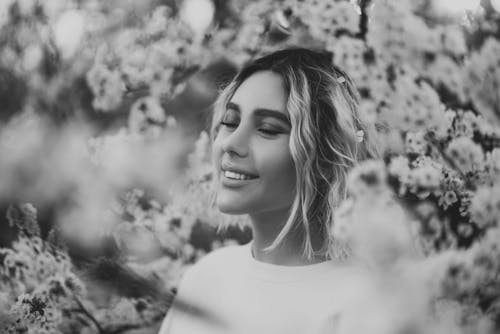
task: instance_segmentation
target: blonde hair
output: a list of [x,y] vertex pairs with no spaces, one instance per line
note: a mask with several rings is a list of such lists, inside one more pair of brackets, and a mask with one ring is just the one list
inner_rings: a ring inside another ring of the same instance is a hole
[[289,218],[269,249],[275,248],[291,233],[297,228],[301,228],[303,232],[303,254],[309,259],[318,255],[332,258],[337,256],[331,231],[333,224],[333,211],[347,195],[346,182],[349,170],[360,161],[372,158],[378,158],[379,154],[374,125],[362,119],[359,113],[359,95],[351,78],[332,63],[332,54],[300,48],[290,48],[275,52],[252,61],[241,69],[231,82],[223,89],[215,103],[211,127],[211,141],[215,141],[226,106],[241,83],[253,74],[260,71],[271,71],[282,76],[287,95],[287,108],[292,126],[289,145],[296,172],[296,191]]

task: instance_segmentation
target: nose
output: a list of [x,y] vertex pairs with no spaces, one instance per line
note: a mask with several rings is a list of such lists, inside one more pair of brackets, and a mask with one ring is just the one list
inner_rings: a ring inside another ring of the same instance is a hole
[[244,157],[248,155],[248,149],[249,137],[246,132],[244,128],[240,125],[233,131],[224,137],[221,146],[223,151],[231,155],[234,154],[241,157]]

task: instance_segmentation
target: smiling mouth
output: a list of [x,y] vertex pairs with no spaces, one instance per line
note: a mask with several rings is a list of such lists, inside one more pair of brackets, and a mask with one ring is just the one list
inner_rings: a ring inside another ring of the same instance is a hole
[[227,174],[227,172],[222,171],[221,176],[221,182],[222,186],[229,188],[235,188],[244,186],[253,183],[259,177],[244,178],[238,179],[240,178],[232,178],[226,175],[231,175],[231,173]]
[[225,170],[227,171],[223,171],[222,173],[226,178],[234,180],[250,180],[255,179],[258,177],[256,176],[251,175]]

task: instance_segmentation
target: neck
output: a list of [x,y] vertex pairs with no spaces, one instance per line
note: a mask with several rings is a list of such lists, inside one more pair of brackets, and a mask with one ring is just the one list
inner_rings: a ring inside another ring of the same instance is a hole
[[294,266],[311,264],[325,261],[325,257],[320,257],[312,259],[307,259],[302,253],[303,233],[300,231],[292,231],[286,237],[277,247],[270,251],[264,251],[264,249],[272,244],[285,224],[289,214],[289,209],[287,209],[250,215],[252,226],[253,238],[252,249],[253,257],[257,260],[261,262],[279,265]]

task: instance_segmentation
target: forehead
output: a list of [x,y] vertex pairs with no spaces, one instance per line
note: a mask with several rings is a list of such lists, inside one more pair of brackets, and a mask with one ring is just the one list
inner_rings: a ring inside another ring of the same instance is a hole
[[238,104],[243,111],[246,110],[250,111],[257,108],[264,108],[278,110],[286,114],[286,106],[287,98],[284,86],[283,80],[280,75],[270,71],[261,71],[253,74],[241,83],[231,99],[231,102]]

